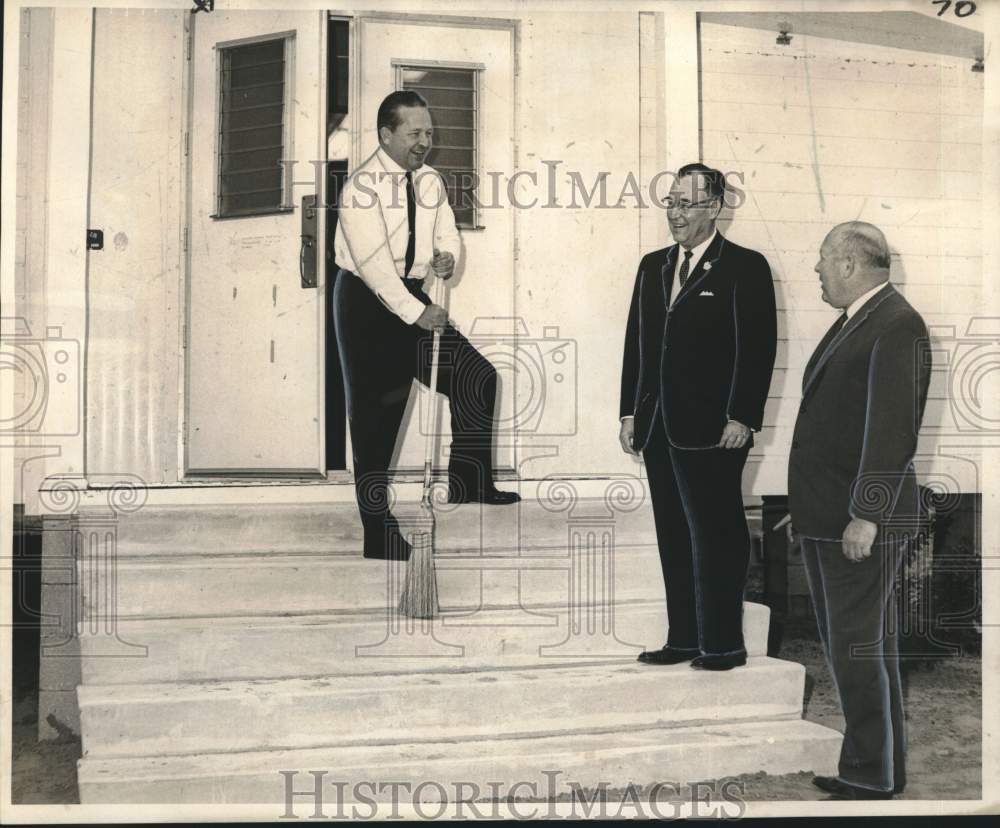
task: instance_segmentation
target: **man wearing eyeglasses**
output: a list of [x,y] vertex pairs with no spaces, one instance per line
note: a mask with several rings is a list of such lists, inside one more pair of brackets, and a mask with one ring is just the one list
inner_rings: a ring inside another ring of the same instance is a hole
[[769,264],[761,254],[728,241],[716,229],[725,194],[724,174],[699,163],[680,168],[665,203],[668,223],[676,244],[646,255],[639,264],[627,326],[622,373],[620,442],[625,452],[642,458],[646,467],[666,593],[668,621],[667,642],[661,649],[641,652],[639,662],[666,665],[690,662],[692,667],[725,671],[747,663],[742,626],[743,595],[751,547],[742,500],[742,474],[754,432],[761,428],[776,351],[776,315],[774,289]]

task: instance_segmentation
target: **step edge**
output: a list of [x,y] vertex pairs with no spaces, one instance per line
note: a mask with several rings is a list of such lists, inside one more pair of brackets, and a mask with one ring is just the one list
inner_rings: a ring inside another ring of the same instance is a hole
[[[264,558],[342,558],[361,562],[365,560],[361,555],[363,544],[360,540],[346,539],[347,547],[318,548],[313,544],[278,546],[241,546],[237,551],[219,550],[217,546],[195,547],[190,551],[163,551],[171,549],[168,544],[150,544],[150,551],[136,550],[132,544],[119,545],[115,551],[115,560],[131,564],[142,563],[155,564],[202,559],[210,561],[241,560]],[[527,540],[517,545],[489,545],[490,554],[470,554],[481,552],[484,546],[471,543],[440,545],[436,547],[436,556],[450,559],[462,557],[475,558],[516,558],[523,550],[561,551],[561,555],[537,556],[555,559],[571,556],[566,542],[541,543]],[[616,542],[615,553],[639,553],[657,547],[656,539]]]
[[[722,727],[754,733],[758,729],[762,736],[772,725],[781,724],[783,729],[775,741],[791,732],[802,738],[841,740],[841,732],[791,714],[780,716],[750,719],[686,721],[675,727],[666,726],[646,727],[639,725],[628,728],[532,733],[503,738],[482,738],[475,735],[465,739],[405,741],[369,745],[364,744],[347,747],[338,743],[316,745],[308,747],[294,747],[190,753],[137,755],[106,757],[86,755],[78,759],[78,767],[108,765],[122,765],[128,767],[143,765],[151,766],[158,762],[194,762],[203,757],[217,760],[228,755],[238,767],[245,767],[248,759],[259,759],[285,753],[318,753],[326,751],[350,751],[360,753],[367,750],[388,752],[412,745],[426,751],[431,751],[438,747],[467,749],[471,753],[480,745],[487,743],[527,743],[538,741],[561,739],[572,742],[620,732],[632,736],[647,732],[655,745],[660,737],[677,735],[692,740],[709,729]],[[649,746],[634,745],[635,750],[648,750]],[[673,746],[686,742],[672,742]]]
[[[101,685],[78,684],[76,689],[80,708],[108,705],[178,703],[200,698],[209,688],[214,693],[265,686],[274,694],[293,691],[297,685],[326,679],[334,683],[357,682],[367,678],[368,674],[346,677],[334,673],[280,679],[208,680],[170,683],[176,694],[167,699],[151,694],[152,689],[162,686],[166,682]],[[531,682],[540,673],[586,672],[600,673],[612,667],[622,668],[619,660],[603,660],[578,667],[563,664],[480,671],[484,675],[502,673],[511,678],[522,672],[532,674]],[[746,667],[737,668],[745,674],[791,672],[804,673],[805,666],[796,662],[761,655],[749,657]],[[686,679],[705,681],[707,676],[700,671],[693,671],[685,665],[661,666],[644,666],[639,673],[648,672],[652,675],[671,670]],[[338,691],[330,686],[308,694],[315,695]],[[405,680],[410,674],[403,673],[386,677],[401,681]],[[731,671],[717,675],[734,675]],[[112,696],[127,696],[116,699]],[[628,662],[634,668],[635,662]]]
[[[130,628],[141,629],[146,626],[154,627],[169,624],[196,627],[199,621],[218,623],[228,621],[235,629],[238,623],[268,625],[281,623],[299,626],[309,623],[319,626],[327,621],[332,625],[384,623],[391,617],[391,609],[384,605],[379,606],[279,612],[203,614],[199,615],[124,615],[116,612],[113,617]],[[565,601],[552,601],[515,604],[487,604],[473,609],[445,607],[440,618],[458,618],[486,613],[497,615],[525,610],[570,611]],[[615,600],[615,606],[632,611],[665,611],[663,598],[634,597]],[[106,637],[106,633],[80,633],[81,642],[86,638],[99,639]],[[766,605],[748,601],[743,603],[764,609],[748,611],[758,615],[767,609]],[[92,614],[87,619],[111,617]],[[453,623],[444,627],[472,626]]]
[[[327,750],[346,751],[397,750],[406,745],[413,745],[425,750],[434,745],[474,745],[486,743],[521,743],[544,739],[562,739],[633,734],[648,731],[672,732],[676,730],[733,727],[761,723],[786,725],[801,720],[801,709],[776,703],[770,706],[770,711],[758,716],[750,712],[721,719],[708,717],[679,719],[675,725],[660,719],[621,716],[617,722],[598,727],[591,724],[568,728],[547,727],[514,731],[499,735],[495,730],[464,728],[445,740],[435,738],[439,732],[428,727],[416,733],[403,731],[398,737],[383,736],[373,739],[350,739],[331,742],[257,746],[252,748],[218,749],[213,750],[202,747],[192,750],[174,752],[158,750],[154,753],[105,753],[101,750],[86,752],[80,760],[176,759],[193,756],[219,756],[229,754],[259,754]],[[555,720],[543,719],[540,724],[553,724]]]

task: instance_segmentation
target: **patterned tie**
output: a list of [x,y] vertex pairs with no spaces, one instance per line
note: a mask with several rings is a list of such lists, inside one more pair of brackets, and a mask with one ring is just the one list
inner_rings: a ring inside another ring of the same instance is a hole
[[414,263],[415,253],[415,224],[416,204],[415,193],[412,178],[412,171],[405,172],[406,184],[408,230],[408,239],[405,257],[405,264],[404,277],[408,276]]
[[684,259],[680,266],[679,277],[679,282],[680,288],[682,291],[689,276],[690,262],[692,255],[692,250],[685,250],[684,255]]

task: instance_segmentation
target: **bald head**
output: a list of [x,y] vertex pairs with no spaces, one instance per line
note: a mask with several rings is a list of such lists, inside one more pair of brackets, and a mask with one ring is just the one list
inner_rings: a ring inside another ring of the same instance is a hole
[[852,221],[837,225],[827,234],[820,251],[820,259],[815,268],[820,277],[824,301],[838,308],[846,308],[856,299],[888,279],[891,260],[889,247],[884,235],[878,228],[868,222]]
[[836,225],[826,237],[833,240],[840,254],[851,257],[855,262],[856,267],[866,270],[881,271],[879,282],[887,278],[891,263],[889,247],[882,231],[868,222],[852,221]]

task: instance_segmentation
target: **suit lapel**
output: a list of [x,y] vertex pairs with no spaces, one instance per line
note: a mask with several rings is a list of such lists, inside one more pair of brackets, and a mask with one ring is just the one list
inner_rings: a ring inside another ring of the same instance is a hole
[[879,291],[858,310],[844,325],[820,353],[819,346],[810,361],[816,360],[812,369],[807,371],[803,384],[803,397],[806,395],[821,373],[823,368],[839,347],[856,331],[863,325],[871,314],[886,300],[897,293],[891,284],[887,284],[885,288]]
[[706,279],[713,268],[717,266],[725,246],[725,239],[718,231],[715,237],[695,267],[684,286],[680,291],[674,301],[673,306],[676,306],[689,297],[702,282]]
[[674,278],[675,262],[679,245],[675,244],[668,248],[664,265],[661,268],[661,288],[664,307],[669,308],[669,301],[672,284]]
[[841,314],[820,340],[809,359],[803,374],[801,386],[804,393],[807,383],[812,376],[817,363],[819,359],[825,352],[836,335],[840,333],[842,329],[841,320],[843,316],[843,311]]

